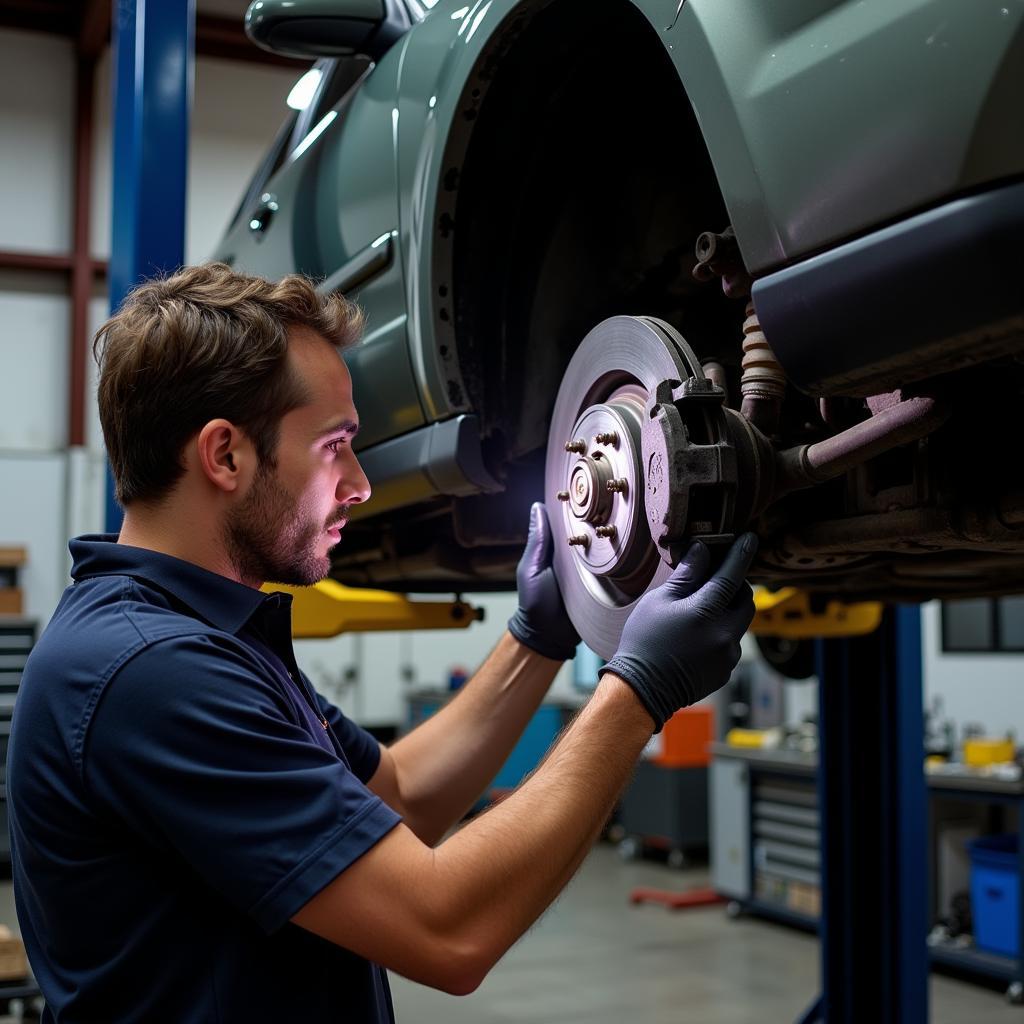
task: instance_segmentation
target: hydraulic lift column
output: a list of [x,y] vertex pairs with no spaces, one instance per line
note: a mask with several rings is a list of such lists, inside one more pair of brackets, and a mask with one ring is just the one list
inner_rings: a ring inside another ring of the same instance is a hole
[[923,754],[923,708],[920,609],[893,605],[885,610],[880,628],[865,636],[820,641],[818,650],[820,754],[818,776],[821,837],[822,913],[821,925],[822,998],[803,1019],[839,1024],[925,1024],[928,1018],[927,887],[927,817]]
[[[114,82],[112,228],[109,274],[110,309],[115,311],[129,290],[149,276],[174,270],[184,263],[188,138],[194,63],[194,0],[116,0],[112,35]],[[115,501],[112,477],[107,467],[106,531],[117,532],[123,513]]]

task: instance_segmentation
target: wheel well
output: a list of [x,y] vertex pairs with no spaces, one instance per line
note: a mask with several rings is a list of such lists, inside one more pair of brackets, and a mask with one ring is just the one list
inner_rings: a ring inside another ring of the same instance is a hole
[[702,356],[719,355],[724,342],[738,353],[741,311],[713,286],[698,285],[692,277],[694,239],[702,230],[724,228],[728,218],[700,129],[665,47],[646,18],[627,0],[538,0],[521,5],[492,40],[465,88],[455,129],[448,140],[435,246],[436,322],[442,357],[456,358],[465,400],[480,416],[487,455],[498,473],[544,450],[551,411],[564,369],[581,338],[605,317],[621,313],[656,315],[671,321]]

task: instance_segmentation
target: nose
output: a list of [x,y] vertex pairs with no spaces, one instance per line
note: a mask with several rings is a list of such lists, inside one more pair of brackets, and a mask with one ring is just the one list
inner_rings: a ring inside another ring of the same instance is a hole
[[370,498],[371,490],[369,482],[357,458],[353,453],[347,463],[336,488],[336,498],[339,504],[348,505],[362,503]]

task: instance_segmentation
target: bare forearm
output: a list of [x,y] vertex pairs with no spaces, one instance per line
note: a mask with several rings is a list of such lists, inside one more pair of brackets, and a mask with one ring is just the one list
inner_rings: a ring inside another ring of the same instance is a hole
[[467,812],[499,770],[549,688],[561,664],[533,653],[505,632],[486,661],[458,695],[439,712],[389,748],[395,763],[406,821],[425,842],[434,843]]
[[432,850],[400,824],[307,904],[292,920],[317,934],[415,980],[456,993],[469,992],[555,898],[573,874],[609,814],[653,728],[653,721],[625,683],[608,673],[590,701],[539,768],[515,793]]
[[595,840],[633,770],[635,762],[651,734],[653,723],[626,685],[614,676],[606,676],[594,697],[535,774],[510,797],[460,830],[437,849],[435,864],[443,879],[440,886],[455,897],[449,910],[472,946],[483,951],[484,972],[523,934],[569,881]]

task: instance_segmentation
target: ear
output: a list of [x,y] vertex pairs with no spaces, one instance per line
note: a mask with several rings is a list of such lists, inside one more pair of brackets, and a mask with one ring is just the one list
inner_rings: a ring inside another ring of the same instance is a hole
[[255,466],[255,455],[251,443],[243,431],[226,419],[216,419],[206,423],[197,436],[196,449],[200,466],[204,474],[214,487],[226,493],[234,493],[247,485],[253,474]]

